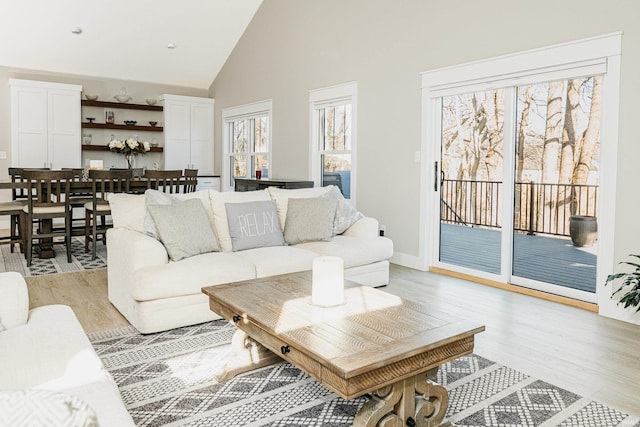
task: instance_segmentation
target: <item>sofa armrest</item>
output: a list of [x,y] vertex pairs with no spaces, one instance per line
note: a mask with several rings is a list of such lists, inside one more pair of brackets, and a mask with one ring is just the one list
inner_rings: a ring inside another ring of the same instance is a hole
[[129,268],[133,271],[137,270],[142,267],[167,264],[169,260],[168,254],[162,243],[154,238],[140,232],[123,228],[112,228],[107,231],[107,265],[110,266],[113,264],[119,268]]
[[369,217],[364,217],[355,222],[354,224],[342,233],[342,235],[352,237],[370,237],[379,236],[379,224],[377,220],[373,218]]
[[4,273],[0,273],[0,324],[8,329],[26,324],[29,312],[29,299],[27,285],[22,275],[16,272],[8,272]]

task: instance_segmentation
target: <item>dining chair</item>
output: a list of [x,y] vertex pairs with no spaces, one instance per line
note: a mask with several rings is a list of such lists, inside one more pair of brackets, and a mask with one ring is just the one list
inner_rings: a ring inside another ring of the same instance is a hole
[[14,246],[18,243],[20,250],[23,250],[24,210],[23,209],[26,204],[19,201],[9,201],[5,202],[0,202],[0,216],[10,216],[10,226],[9,235],[0,237],[0,243],[10,243],[10,252],[14,252]]
[[147,170],[144,176],[148,181],[147,189],[153,189],[167,193],[179,193],[182,175],[182,170]]
[[[0,242],[6,243],[10,243],[10,251],[14,253],[14,248],[15,244],[19,244],[21,251],[24,251],[23,243],[24,227],[24,214],[23,209],[27,202],[28,195],[26,183],[22,175],[23,168],[9,167],[8,172],[12,183],[16,185],[12,189],[12,198],[11,202],[6,202],[0,203],[0,215],[10,215],[10,225],[9,236],[0,238]],[[24,185],[19,188],[18,185]]]
[[[33,241],[38,240],[42,249],[44,242],[54,245],[54,237],[64,237],[67,254],[67,261],[71,263],[71,206],[69,202],[70,184],[76,174],[69,170],[65,171],[37,170],[24,169],[22,175],[27,184],[27,189],[32,189],[32,197],[28,197],[27,204],[23,209],[26,215],[25,224],[25,255],[28,268],[32,263]],[[64,219],[64,230],[53,229],[53,219]],[[39,225],[38,230],[34,230],[34,221],[38,221]]]
[[195,192],[197,187],[197,183],[198,169],[185,169],[183,174],[184,178],[183,185],[182,184],[183,189],[183,193]]
[[[71,231],[72,235],[83,235],[84,231],[84,225],[73,226],[75,224],[84,221],[84,215],[82,209],[86,203],[92,201],[92,196],[89,188],[81,190],[71,190],[69,194],[69,201],[72,208],[72,218]],[[75,172],[73,181],[82,181],[84,177],[84,168],[62,168],[62,170],[71,171]]]
[[85,204],[85,253],[89,251],[89,242],[91,242],[92,248],[92,260],[96,259],[96,247],[99,234],[102,236],[103,244],[106,244],[106,231],[113,226],[107,223],[106,217],[111,214],[110,206],[108,202],[109,195],[115,193],[125,193],[129,192],[129,185],[134,172],[130,169],[125,169],[121,170],[89,170],[89,178],[92,182],[92,201]]

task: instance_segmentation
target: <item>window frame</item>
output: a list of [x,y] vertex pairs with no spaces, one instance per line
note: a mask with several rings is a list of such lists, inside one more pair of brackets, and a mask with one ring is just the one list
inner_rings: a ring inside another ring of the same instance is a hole
[[233,107],[229,107],[222,110],[223,134],[223,153],[222,178],[221,189],[224,191],[230,191],[234,190],[233,179],[231,168],[231,158],[240,154],[233,154],[231,145],[232,143],[229,128],[231,123],[241,120],[249,120],[264,117],[268,119],[267,129],[268,151],[255,151],[255,141],[249,141],[249,146],[246,153],[247,169],[247,173],[244,178],[254,178],[252,158],[258,155],[266,155],[269,167],[269,176],[273,176],[272,159],[272,125],[273,121],[272,112],[272,99]]
[[[346,199],[354,206],[356,206],[357,148],[357,102],[358,82],[349,82],[347,83],[311,90],[309,93],[309,110],[310,132],[309,140],[310,142],[310,161],[309,159],[310,180],[314,181],[314,186],[320,186],[322,183],[322,158],[325,153],[329,153],[337,155],[343,155],[347,154],[351,156],[350,183],[349,190],[350,198]],[[320,148],[318,112],[319,109],[334,106],[344,105],[351,104],[351,121],[350,125],[351,131],[351,149],[328,152]]]

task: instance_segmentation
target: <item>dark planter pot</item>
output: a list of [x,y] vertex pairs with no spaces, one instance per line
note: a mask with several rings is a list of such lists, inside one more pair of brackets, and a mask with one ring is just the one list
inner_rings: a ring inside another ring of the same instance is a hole
[[597,241],[597,218],[593,216],[572,215],[570,219],[570,236],[575,247],[586,247],[591,246]]

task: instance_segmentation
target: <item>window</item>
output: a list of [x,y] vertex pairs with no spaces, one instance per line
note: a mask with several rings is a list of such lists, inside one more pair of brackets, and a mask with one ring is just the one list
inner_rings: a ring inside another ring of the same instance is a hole
[[321,186],[336,185],[340,190],[345,198],[355,202],[355,195],[356,99],[357,93],[357,83],[352,83],[310,91],[310,119],[312,124],[311,137],[311,164],[312,178],[316,184]]
[[269,178],[269,173],[271,142],[271,114],[272,104],[270,100],[263,102],[225,109],[223,112],[225,151],[226,164],[223,168],[225,188],[234,188],[234,178],[256,178],[256,171],[260,171],[262,178]]

